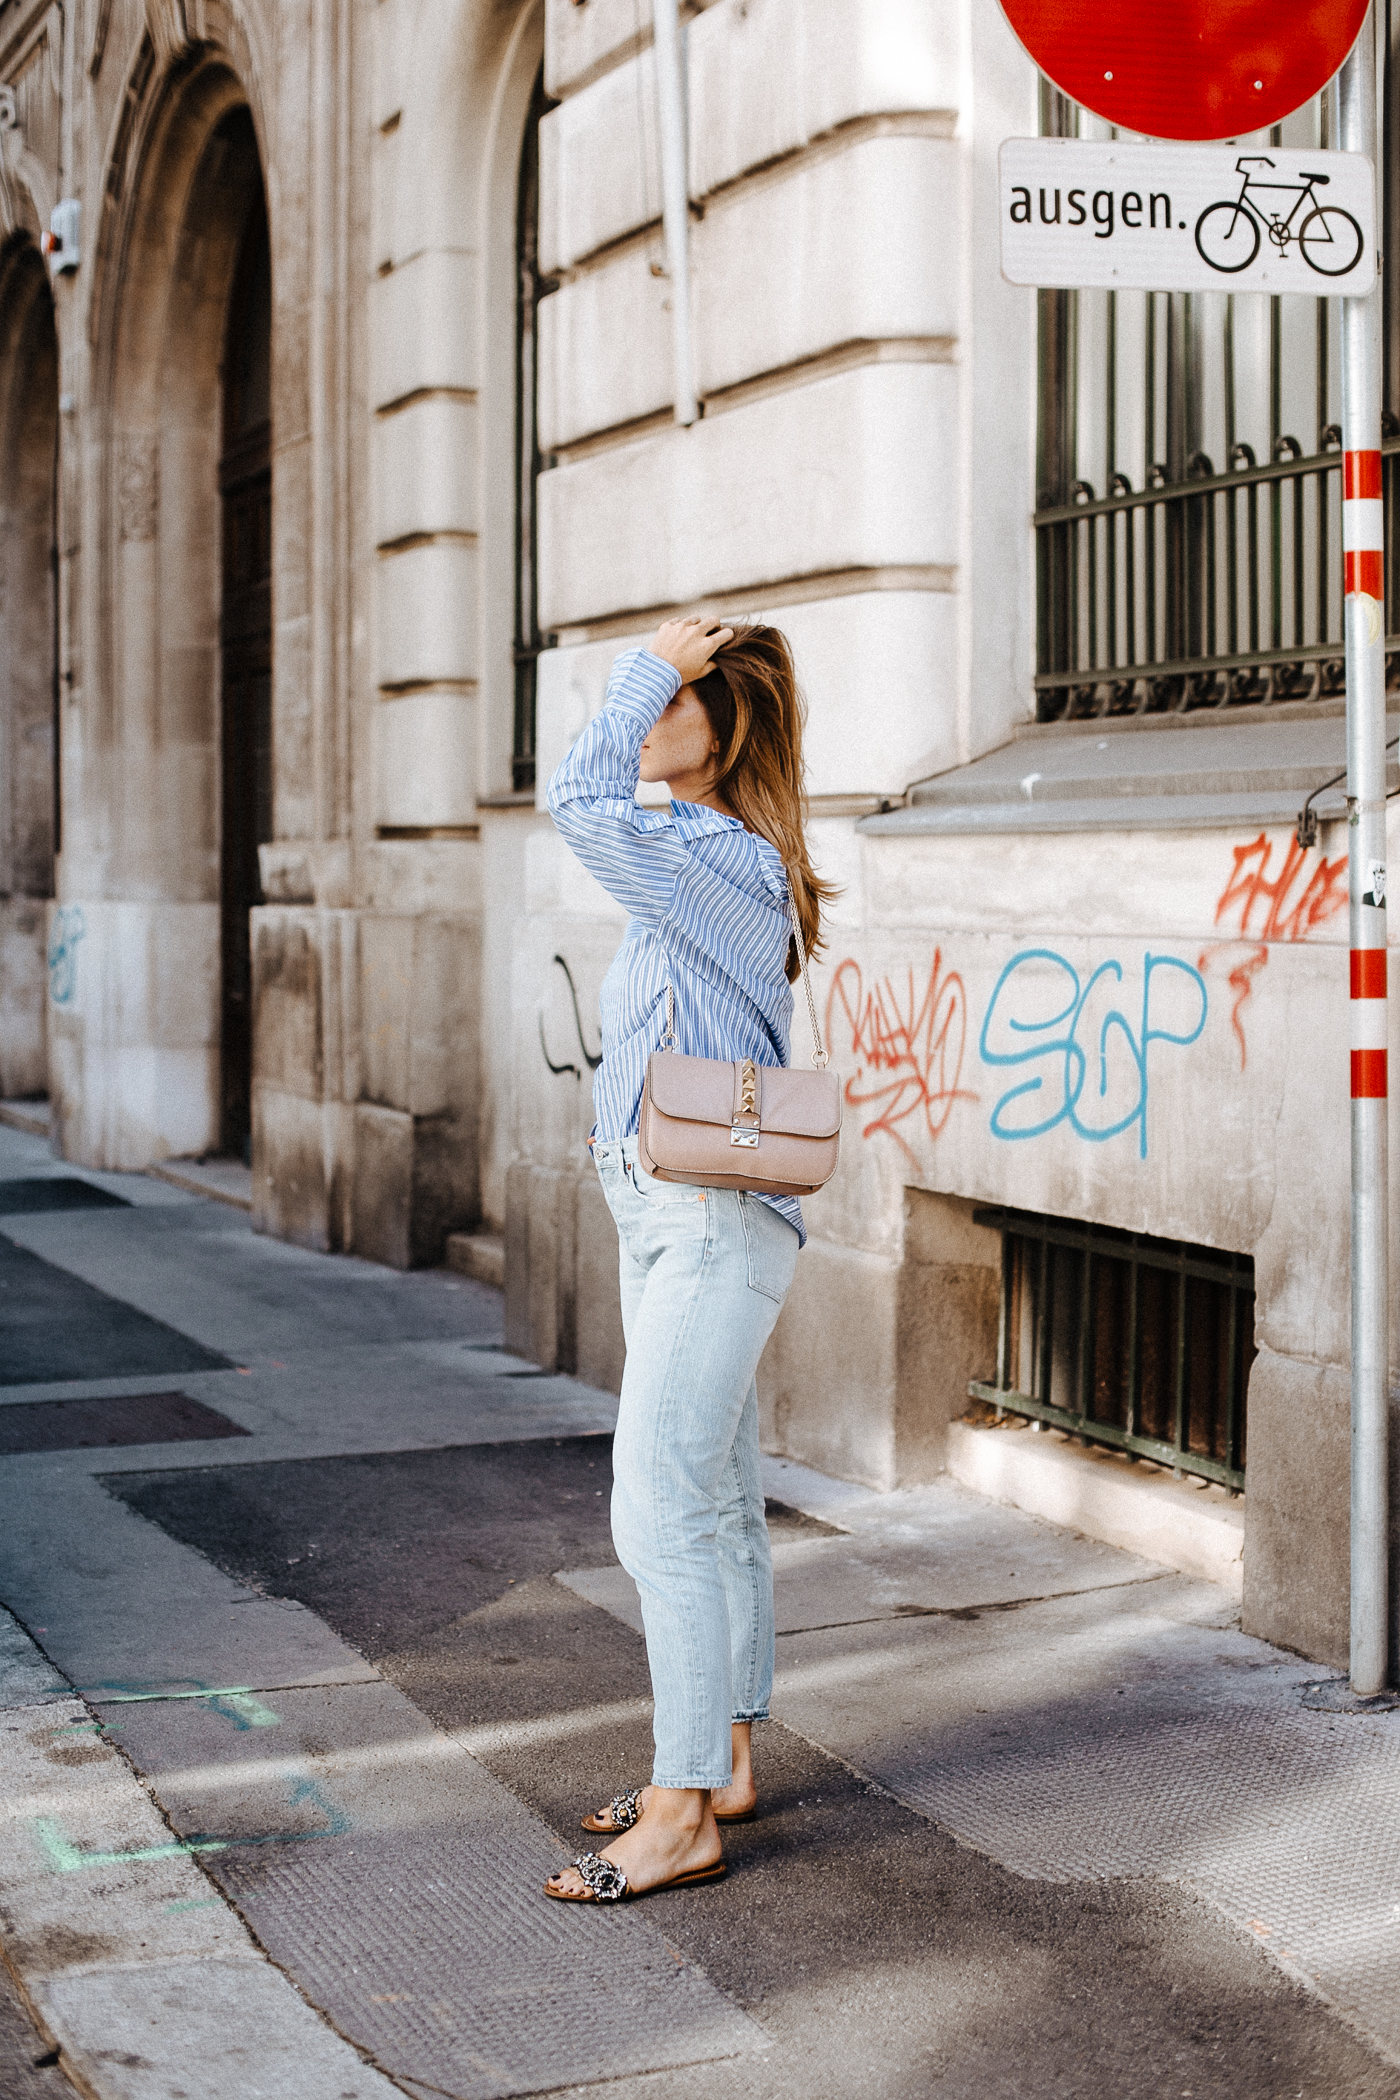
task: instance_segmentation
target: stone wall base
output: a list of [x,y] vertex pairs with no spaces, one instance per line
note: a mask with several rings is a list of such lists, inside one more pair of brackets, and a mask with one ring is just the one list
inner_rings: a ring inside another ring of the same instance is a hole
[[517,1163],[506,1170],[505,1321],[507,1347],[544,1368],[566,1371],[605,1391],[620,1391],[625,1350],[622,1336],[616,1230],[596,1176]]
[[470,1229],[479,1218],[479,1061],[473,992],[479,969],[479,924],[473,915],[365,912],[298,905],[260,907],[254,914],[255,1063],[253,1153],[254,1226],[305,1246],[350,1251],[399,1268],[440,1264],[449,1234]]
[[1347,1668],[1349,1652],[1350,1375],[1347,1367],[1301,1362],[1264,1347],[1255,1360],[1249,1380],[1246,1518],[1242,1623],[1245,1631],[1337,1668]]
[[46,930],[47,906],[42,900],[20,897],[0,898],[0,1098],[19,1099],[42,1096],[48,1091]]

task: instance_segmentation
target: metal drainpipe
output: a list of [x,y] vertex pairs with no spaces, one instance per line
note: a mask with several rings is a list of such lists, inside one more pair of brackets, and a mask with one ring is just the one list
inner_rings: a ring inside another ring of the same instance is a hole
[[[1350,1677],[1353,1694],[1369,1698],[1385,1689],[1388,1659],[1388,1291],[1386,791],[1384,542],[1380,442],[1380,280],[1367,298],[1343,298],[1341,319],[1344,471],[1343,523],[1347,721],[1351,1032],[1351,1544]],[[1340,148],[1377,160],[1375,1],[1339,77]]]
[[684,66],[677,0],[654,0],[654,35],[664,228],[671,299],[674,418],[683,427],[698,421],[700,411],[696,396],[690,308],[688,154]]

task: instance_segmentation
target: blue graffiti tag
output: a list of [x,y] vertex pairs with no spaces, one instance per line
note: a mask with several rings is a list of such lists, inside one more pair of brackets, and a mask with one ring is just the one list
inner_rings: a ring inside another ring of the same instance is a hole
[[57,908],[53,917],[47,956],[47,965],[50,976],[50,995],[54,1004],[62,1006],[71,1002],[76,988],[76,949],[85,933],[85,918],[80,906]]
[[[1064,1060],[1058,1095],[1053,1111],[1028,1124],[1007,1120],[1016,1099],[1040,1094],[1047,1081],[1038,1075],[1011,1088],[996,1101],[989,1123],[993,1135],[1005,1141],[1038,1137],[1066,1121],[1080,1138],[1098,1144],[1138,1125],[1140,1157],[1146,1159],[1148,1146],[1148,1048],[1155,1041],[1186,1047],[1201,1035],[1208,1014],[1208,993],[1199,970],[1175,957],[1144,954],[1140,1027],[1135,1033],[1132,1021],[1114,1004],[1097,1024],[1098,1100],[1107,1100],[1112,1083],[1115,1094],[1125,1069],[1131,1071],[1134,1097],[1128,1110],[1103,1123],[1088,1122],[1079,1114],[1090,1058],[1080,1039],[1097,987],[1121,984],[1124,972],[1118,961],[1101,962],[1084,983],[1068,959],[1046,948],[1018,952],[1001,972],[986,1012],[979,1042],[980,1056],[988,1065],[1015,1067],[1046,1059]],[[1192,1027],[1153,1025],[1154,974],[1166,971],[1187,979],[1200,1002]],[[992,1048],[993,1022],[999,1022],[1014,1037],[1034,1038],[1022,1048]],[[1044,1015],[1046,977],[1061,979],[1049,996],[1051,1005],[1065,995],[1057,1010]],[[1092,1045],[1095,1036],[1091,1022],[1087,1030]]]

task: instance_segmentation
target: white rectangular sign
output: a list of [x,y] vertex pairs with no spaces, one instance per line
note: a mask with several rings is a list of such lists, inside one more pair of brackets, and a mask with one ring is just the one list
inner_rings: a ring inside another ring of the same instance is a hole
[[1066,139],[1010,139],[1000,147],[1001,271],[1010,282],[1027,286],[1364,295],[1375,282],[1375,183],[1372,162],[1359,155],[1275,147],[1094,142]]

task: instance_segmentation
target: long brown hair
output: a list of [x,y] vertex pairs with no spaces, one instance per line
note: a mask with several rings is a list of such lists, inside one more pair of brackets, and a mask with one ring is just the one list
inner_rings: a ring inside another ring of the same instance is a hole
[[[713,670],[694,685],[721,747],[714,789],[748,828],[775,846],[791,878],[804,944],[813,958],[822,951],[821,910],[837,891],[814,874],[804,834],[807,810],[802,742],[806,713],[786,637],[774,626],[736,626],[733,637],[716,652]],[[799,975],[795,942],[790,942],[786,970],[790,982]]]

